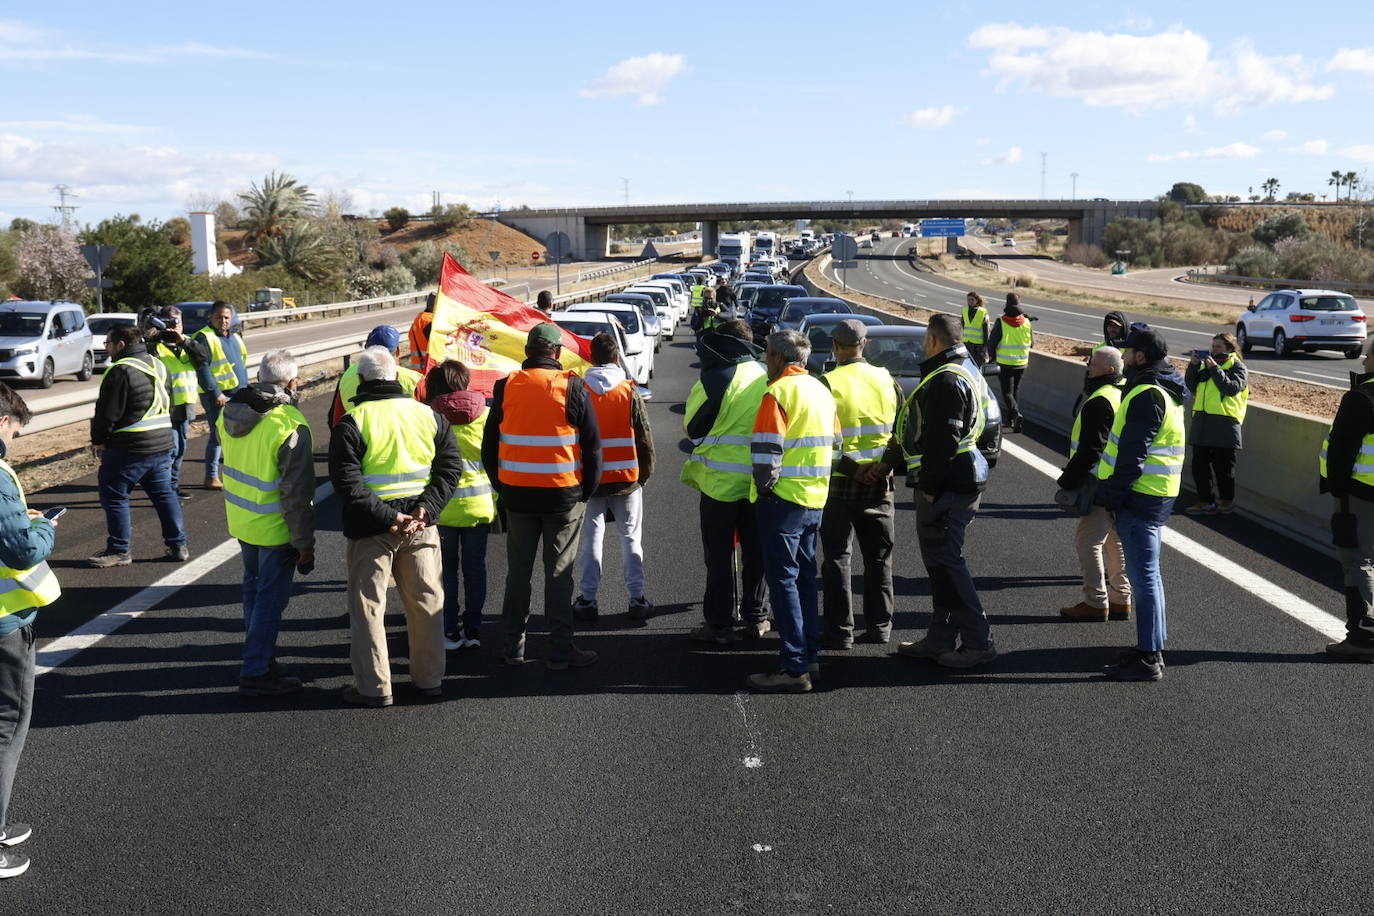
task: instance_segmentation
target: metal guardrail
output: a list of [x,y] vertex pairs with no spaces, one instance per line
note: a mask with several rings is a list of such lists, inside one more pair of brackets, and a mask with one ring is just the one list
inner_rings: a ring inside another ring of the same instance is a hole
[[638,261],[621,264],[614,267],[583,271],[578,272],[573,282],[577,282],[609,276],[629,270],[633,270],[656,262],[657,259],[650,258]]
[[1289,278],[1260,278],[1235,275],[1207,273],[1195,270],[1190,270],[1186,272],[1187,282],[1231,286],[1245,286],[1266,289],[1304,289],[1317,288],[1354,293],[1374,293],[1374,283],[1360,283],[1337,281],[1325,281],[1320,283]]
[[265,325],[278,320],[286,321],[307,319],[316,315],[324,315],[331,313],[340,314],[345,311],[369,311],[379,308],[388,308],[399,307],[405,301],[424,301],[429,291],[414,292],[311,306],[239,313],[240,324],[246,326],[251,322],[260,321]]

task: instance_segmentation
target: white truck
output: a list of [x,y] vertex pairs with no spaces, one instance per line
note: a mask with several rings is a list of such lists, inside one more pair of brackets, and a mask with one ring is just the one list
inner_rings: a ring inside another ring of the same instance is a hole
[[748,232],[721,234],[718,239],[717,256],[722,260],[732,259],[735,263],[735,272],[741,271],[749,262],[751,250],[751,238]]
[[771,256],[779,254],[779,243],[777,233],[769,231],[761,231],[755,236],[754,245],[754,251],[756,256]]

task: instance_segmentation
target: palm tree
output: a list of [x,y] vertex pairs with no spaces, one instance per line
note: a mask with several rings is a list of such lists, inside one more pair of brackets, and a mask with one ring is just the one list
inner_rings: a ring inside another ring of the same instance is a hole
[[1345,174],[1338,170],[1333,170],[1327,184],[1335,187],[1335,199],[1339,201],[1339,193],[1341,188],[1345,183]]
[[1349,171],[1344,174],[1344,182],[1348,188],[1347,197],[1348,200],[1353,200],[1353,194],[1357,184],[1359,183],[1359,177],[1357,173],[1353,171]]
[[310,281],[323,280],[333,273],[338,264],[338,252],[329,246],[320,232],[311,224],[302,220],[296,220],[289,223],[277,233],[269,235],[254,249],[261,266],[280,265],[292,274]]
[[281,235],[292,223],[309,215],[314,196],[305,185],[298,185],[295,178],[287,174],[273,171],[263,179],[261,185],[251,185],[249,191],[238,195],[243,205],[243,223],[248,232],[248,239],[255,244],[271,237]]
[[1280,186],[1280,182],[1277,178],[1271,177],[1262,183],[1262,187],[1266,192],[1266,200],[1273,201]]

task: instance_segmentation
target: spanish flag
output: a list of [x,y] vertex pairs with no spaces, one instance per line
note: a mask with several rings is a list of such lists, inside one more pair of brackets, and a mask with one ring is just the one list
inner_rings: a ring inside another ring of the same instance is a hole
[[[529,329],[548,320],[543,313],[474,277],[446,252],[444,256],[430,335],[425,371],[447,359],[455,359],[467,364],[471,373],[470,389],[490,397],[496,381],[518,368],[525,359],[524,348]],[[581,373],[591,366],[588,343],[564,330],[560,360],[564,367]]]

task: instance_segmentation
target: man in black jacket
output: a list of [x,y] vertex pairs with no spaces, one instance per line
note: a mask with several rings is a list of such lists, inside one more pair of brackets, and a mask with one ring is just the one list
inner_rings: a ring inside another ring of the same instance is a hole
[[355,408],[334,426],[329,451],[330,478],[342,504],[342,522],[349,579],[348,600],[355,684],[345,689],[343,699],[355,705],[382,707],[392,705],[391,678],[384,619],[388,580],[394,577],[407,619],[411,680],[421,697],[441,696],[445,664],[440,548],[436,523],[462,475],[462,458],[448,421],[410,396],[397,381],[397,359],[384,347],[369,347],[357,358],[361,382],[352,401]]
[[[550,654],[545,663],[554,671],[594,664],[598,654],[574,646],[574,576],[586,503],[598,486],[601,474],[601,440],[598,423],[582,378],[566,373],[560,362],[562,331],[554,324],[542,323],[529,330],[522,368],[496,383],[481,445],[484,468],[504,506],[507,519],[507,573],[503,609],[506,631],[505,660],[514,665],[525,661],[525,637],[531,605],[533,567],[542,541],[544,568],[544,611],[550,630]],[[558,418],[556,422],[535,420],[535,416]]]
[[173,447],[170,376],[162,362],[148,353],[136,324],[114,326],[107,335],[106,346],[111,362],[102,379],[91,423],[91,441],[100,451],[101,461],[98,473],[99,498],[107,519],[107,547],[87,560],[96,569],[128,565],[132,562],[129,492],[140,484],[158,513],[168,560],[182,563],[190,557],[180,504],[170,476]]
[[[1125,571],[1123,550],[1112,518],[1102,506],[1094,505],[1077,523],[1076,546],[1083,577],[1082,600],[1073,606],[1060,609],[1060,616],[1072,620],[1129,619],[1132,590]],[[1090,360],[1080,409],[1074,423],[1070,445],[1070,459],[1057,482],[1060,488],[1075,490],[1087,485],[1096,486],[1096,471],[1111,430],[1124,383],[1122,353],[1114,347],[1104,346],[1096,349]]]
[[962,551],[968,527],[975,515],[988,479],[988,464],[975,445],[983,426],[982,382],[960,342],[963,327],[955,315],[933,315],[926,333],[922,380],[899,414],[896,433],[882,460],[869,468],[866,479],[872,482],[893,467],[906,464],[908,485],[913,487],[920,547],[931,584],[933,613],[926,637],[901,645],[897,651],[904,656],[930,659],[947,668],[969,668],[997,657],[989,624]]
[[1342,657],[1366,659],[1374,658],[1374,571],[1374,473],[1356,468],[1374,463],[1362,451],[1374,452],[1374,344],[1370,346],[1363,363],[1364,372],[1353,378],[1351,390],[1344,394],[1328,434],[1321,462],[1320,490],[1335,497],[1335,511],[1354,515],[1355,529],[1337,548],[1343,572],[1347,635],[1344,640],[1327,646],[1327,652]]

